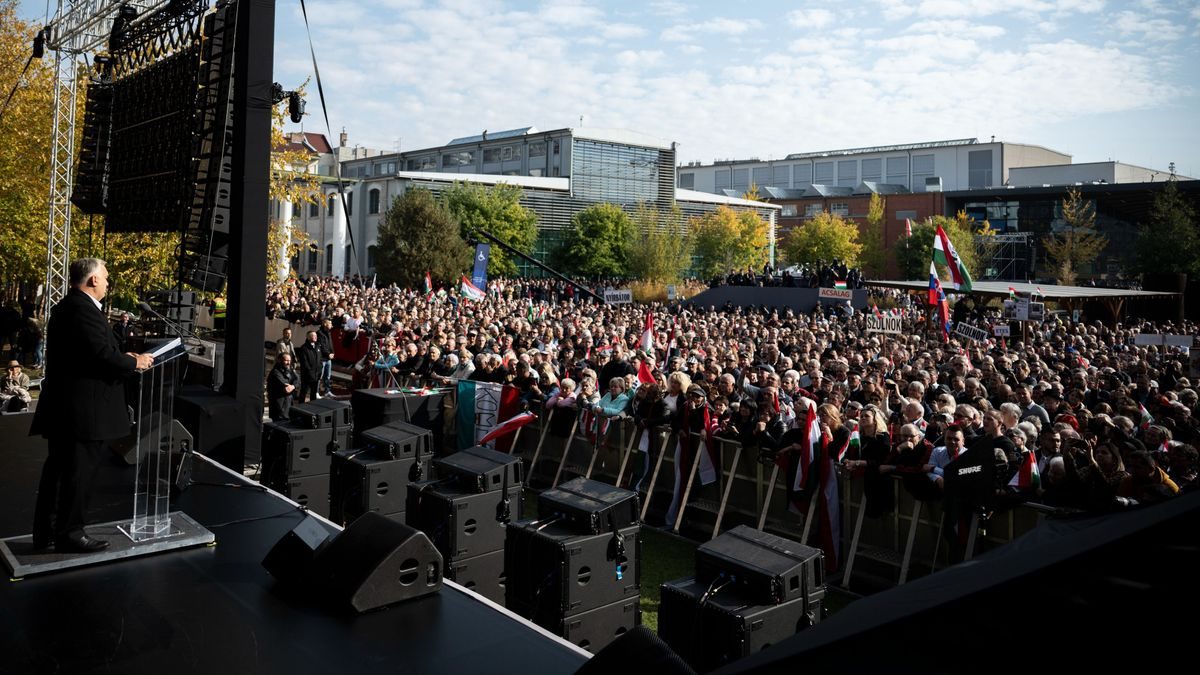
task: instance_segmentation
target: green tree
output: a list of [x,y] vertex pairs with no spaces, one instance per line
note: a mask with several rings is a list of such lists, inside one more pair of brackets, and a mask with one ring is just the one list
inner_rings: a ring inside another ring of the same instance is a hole
[[694,244],[695,255],[699,258],[697,271],[706,278],[726,274],[729,270],[761,267],[768,259],[769,232],[767,222],[752,211],[737,212],[726,206],[720,206],[713,212],[691,220],[690,229]]
[[572,227],[567,233],[562,249],[563,260],[569,269],[580,275],[617,277],[626,275],[629,267],[629,255],[633,241],[633,225],[629,216],[619,206],[609,203],[593,204],[572,216]]
[[1094,262],[1107,245],[1109,239],[1097,231],[1095,224],[1095,203],[1083,199],[1079,190],[1068,188],[1067,196],[1062,203],[1062,215],[1065,225],[1059,232],[1046,237],[1042,243],[1054,272],[1057,283],[1064,285],[1074,285],[1078,275],[1078,267]]
[[458,278],[471,262],[472,252],[459,233],[459,223],[444,205],[436,200],[427,189],[412,189],[395,199],[380,223],[376,262],[379,281],[386,284],[393,283],[408,287],[419,287],[427,271],[436,279],[450,281]]
[[[504,184],[487,187],[474,184],[459,183],[442,194],[442,202],[460,225],[460,233],[463,240],[477,240],[488,244],[487,240],[477,234],[481,228],[517,250],[528,254],[532,251],[537,238],[537,214],[520,204],[522,193],[520,187]],[[512,276],[518,272],[518,267],[505,250],[492,246],[488,269],[489,276]]]
[[[933,241],[937,224],[942,226],[958,254],[960,259],[969,271],[973,279],[981,278],[980,259],[976,242],[977,235],[988,236],[988,232],[995,234],[987,221],[978,226],[961,210],[952,218],[939,215],[913,225],[913,235],[910,239],[901,234],[894,247],[895,253],[903,279],[912,280],[927,280],[929,275],[929,266],[933,253]],[[939,270],[944,274],[946,270]]]
[[1193,278],[1200,278],[1200,232],[1195,205],[1178,190],[1177,179],[1173,173],[1160,193],[1155,195],[1151,208],[1148,221],[1140,225],[1136,249],[1138,270],[1143,273],[1150,272],[1167,272],[1187,274]]
[[884,224],[886,203],[884,198],[876,193],[872,193],[868,207],[867,218],[867,224],[862,237],[862,249],[859,258],[859,264],[867,276],[875,278],[883,278],[886,273],[886,258],[884,232]]
[[629,258],[629,273],[632,277],[647,281],[670,283],[680,280],[687,271],[691,262],[692,240],[683,224],[682,214],[678,206],[673,205],[669,211],[663,212],[645,203],[640,203],[632,216],[634,228],[634,239]]
[[789,263],[812,263],[819,260],[828,261],[839,259],[849,266],[856,266],[863,246],[858,243],[858,226],[852,221],[845,220],[838,215],[824,211],[792,230],[782,244]]

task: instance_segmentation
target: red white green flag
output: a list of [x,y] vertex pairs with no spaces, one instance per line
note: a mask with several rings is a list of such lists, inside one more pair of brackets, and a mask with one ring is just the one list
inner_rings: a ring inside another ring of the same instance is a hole
[[1026,491],[1036,489],[1040,486],[1040,476],[1036,459],[1032,451],[1024,451],[1020,469],[1016,472],[1008,484],[1010,487],[1014,487],[1020,491]]
[[972,281],[966,266],[962,263],[956,250],[942,227],[938,225],[935,234],[933,245],[933,261],[947,267],[950,271],[952,283],[957,290],[969,293],[972,289]]

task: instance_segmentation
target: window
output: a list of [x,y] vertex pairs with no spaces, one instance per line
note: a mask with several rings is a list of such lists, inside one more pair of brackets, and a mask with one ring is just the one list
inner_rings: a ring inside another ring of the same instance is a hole
[[333,262],[332,258],[333,250],[333,244],[326,245],[325,260],[325,274],[332,274],[333,268]]
[[866,159],[862,160],[862,181],[872,181],[879,182],[882,178],[882,159],[877,158],[875,159]]
[[529,170],[529,176],[534,177],[543,177],[545,174],[544,169],[538,168],[533,168]]
[[397,163],[395,162],[390,162],[385,165],[386,175],[392,175],[396,173]]
[[790,167],[787,165],[777,165],[772,167],[769,185],[773,187],[778,187],[785,188],[790,186]]
[[794,204],[782,204],[781,217],[795,217],[797,214],[797,206]]
[[485,148],[483,151],[483,162],[486,164],[493,163],[497,163],[501,161],[501,148]]
[[733,178],[731,187],[735,190],[740,191],[746,191],[749,187],[749,169],[733,169]]
[[992,150],[968,151],[968,188],[985,188],[992,185]]
[[350,192],[346,194],[346,204],[347,216],[352,216],[353,212],[353,199],[354,193]]
[[437,169],[436,156],[425,156],[407,160],[407,170],[412,171],[425,171]]
[[507,146],[501,149],[501,157],[502,161],[506,161],[521,160],[521,146]]
[[531,142],[528,147],[528,154],[530,158],[539,157],[544,157],[546,153],[546,146],[545,142]]
[[377,245],[369,245],[367,251],[367,266],[368,270],[374,270],[376,263]]
[[569,170],[575,197],[615,203],[651,202],[657,198],[660,154],[658,150],[589,140],[578,139],[572,145],[572,164]]
[[334,213],[336,201],[336,195],[331,194],[328,199],[327,217],[333,217]]
[[838,172],[837,185],[843,187],[854,187],[857,183],[857,160],[844,160],[838,162]]
[[794,180],[793,185],[798,187],[812,183],[812,166],[806,163],[793,165],[793,176]]
[[695,181],[695,174],[691,173],[681,173],[679,176],[679,187],[683,189],[694,189]]
[[475,156],[474,151],[463,151],[452,153],[446,153],[442,155],[442,168],[450,167],[473,166],[475,163]]
[[352,253],[350,245],[346,245],[344,249],[344,253],[343,276],[349,276],[351,268],[351,259]]
[[723,189],[731,187],[731,173],[729,169],[721,169],[714,172],[715,189],[719,191]]
[[309,204],[308,214],[309,218],[318,218],[320,211],[320,206],[317,202],[313,202]]
[[306,271],[315,272],[318,266],[318,248],[314,245],[308,249]]
[[371,189],[369,192],[369,214],[379,214],[380,191],[379,189]]
[[848,203],[835,202],[830,205],[830,214],[837,215],[845,217],[850,215]]
[[805,206],[805,217],[809,218],[817,216],[823,212],[823,208],[821,203],[812,203]]
[[752,183],[757,186],[766,186],[770,184],[771,180],[771,167],[757,167],[752,169]]
[[895,214],[895,219],[899,221],[903,221],[907,219],[917,220],[918,215],[916,210],[898,210]]
[[552,151],[554,155],[559,155],[560,153],[560,142],[558,141],[554,141],[553,143],[553,147]]
[[907,165],[907,157],[890,157],[886,159],[886,183],[908,186]]
[[834,184],[834,162],[821,162],[815,164],[814,170],[815,176],[813,180],[813,184],[828,185]]

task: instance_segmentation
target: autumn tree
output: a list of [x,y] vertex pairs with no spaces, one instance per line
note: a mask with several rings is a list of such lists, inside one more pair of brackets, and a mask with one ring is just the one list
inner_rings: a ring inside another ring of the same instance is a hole
[[[287,104],[286,99],[272,107],[270,182],[268,190],[271,202],[290,202],[293,206],[293,219],[301,218],[305,205],[322,202],[321,179],[314,169],[315,153],[300,149],[300,144],[291,144],[283,128]],[[291,222],[285,223],[272,216],[269,221],[267,256],[267,283],[268,293],[296,273],[289,262],[297,256],[309,242],[309,237],[303,228],[295,228]],[[305,88],[302,84],[297,90],[303,97]]]
[[1108,238],[1097,231],[1095,223],[1095,207],[1093,202],[1083,199],[1079,190],[1068,188],[1067,196],[1062,202],[1062,218],[1064,222],[1062,229],[1047,236],[1042,243],[1054,272],[1057,283],[1064,285],[1074,285],[1080,266],[1091,264],[1107,246]]
[[877,193],[872,193],[868,207],[866,226],[862,234],[862,247],[859,263],[866,276],[881,278],[886,274],[886,257],[884,233],[884,224],[886,208],[885,199]]
[[670,283],[680,280],[687,271],[691,263],[692,241],[679,208],[674,205],[665,212],[645,203],[639,203],[632,217],[634,234],[629,256],[629,273],[632,277],[646,281]]
[[814,263],[818,261],[828,262],[837,259],[849,266],[857,266],[863,246],[858,241],[859,234],[858,227],[854,222],[845,220],[838,215],[824,211],[791,230],[782,244],[787,260],[792,263]]
[[719,206],[714,212],[692,219],[689,229],[694,243],[694,251],[698,261],[698,272],[704,277],[715,277],[733,270],[761,267],[768,259],[769,231],[767,222],[753,211],[738,212],[726,206]]
[[1179,191],[1177,178],[1172,174],[1162,190],[1154,196],[1148,220],[1139,225],[1139,235],[1136,247],[1138,270],[1143,273],[1154,272],[1185,273],[1194,278],[1200,278],[1200,222],[1197,218],[1195,205]]
[[964,211],[959,211],[954,217],[936,216],[912,225],[912,238],[902,234],[893,247],[903,279],[927,280],[929,275],[929,264],[932,259],[933,243],[937,225],[941,225],[973,279],[982,278],[982,262],[977,245],[977,237],[990,237],[996,233],[987,221],[977,225]]
[[[486,231],[515,249],[527,254],[532,252],[537,238],[537,214],[520,204],[522,190],[517,186],[500,183],[494,186],[485,186],[467,183],[457,183],[442,194],[441,200],[459,224],[461,237],[465,241],[476,240],[487,243],[487,239],[477,233],[481,230]],[[488,270],[490,276],[515,276],[519,270],[507,251],[493,245],[490,255]]]
[[633,242],[633,224],[628,214],[615,204],[601,203],[590,206],[572,216],[572,227],[567,233],[562,250],[562,258],[569,269],[578,274],[594,277],[619,277],[628,274],[630,252]]
[[380,283],[394,283],[408,287],[420,287],[427,271],[436,279],[449,281],[456,280],[471,263],[472,251],[461,237],[459,224],[447,207],[425,189],[411,189],[395,199],[380,221],[376,265]]

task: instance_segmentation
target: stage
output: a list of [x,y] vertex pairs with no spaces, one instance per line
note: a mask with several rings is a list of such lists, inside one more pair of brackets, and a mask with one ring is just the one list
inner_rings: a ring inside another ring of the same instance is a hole
[[[583,664],[589,655],[449,581],[437,595],[360,615],[339,615],[279,592],[260,562],[276,541],[302,520],[303,514],[292,502],[198,456],[193,486],[179,496],[176,507],[216,534],[216,544],[2,583],[0,591],[0,629],[4,636],[0,672],[62,672],[277,673],[408,672],[431,673],[494,672],[571,673]],[[0,538],[29,533],[37,479],[45,455],[44,442],[26,437],[30,414],[0,416],[0,437],[6,440],[0,463]],[[89,517],[94,522],[113,520],[131,514],[133,468],[111,464],[102,468]]]

